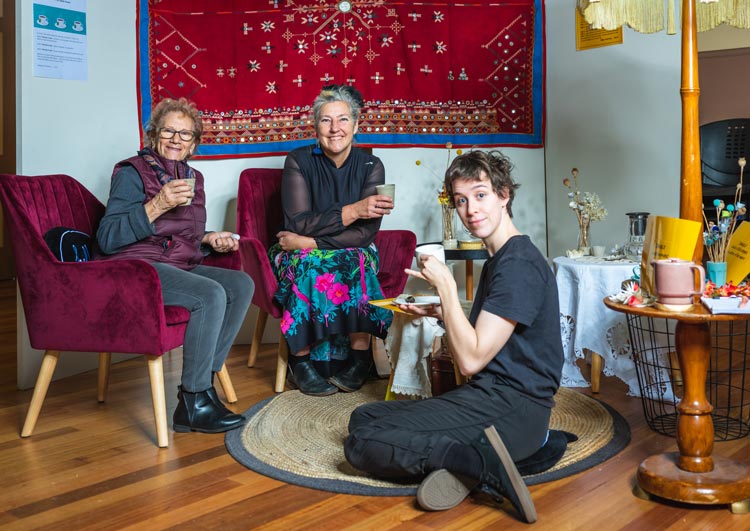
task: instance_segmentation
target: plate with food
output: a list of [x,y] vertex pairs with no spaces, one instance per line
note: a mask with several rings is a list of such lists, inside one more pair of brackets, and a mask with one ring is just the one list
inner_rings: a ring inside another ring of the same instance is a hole
[[393,300],[393,303],[401,305],[408,304],[419,306],[427,306],[440,304],[440,296],[428,295],[401,294]]

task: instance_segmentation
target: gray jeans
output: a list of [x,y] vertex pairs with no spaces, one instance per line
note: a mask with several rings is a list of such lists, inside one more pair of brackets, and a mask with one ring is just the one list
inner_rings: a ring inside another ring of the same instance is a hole
[[234,340],[243,322],[254,292],[254,282],[245,272],[201,265],[190,271],[185,271],[170,265],[159,263],[152,263],[160,278],[164,304],[184,307],[191,312],[184,339],[183,354],[182,387],[186,392],[200,392],[212,387],[212,373],[220,370],[223,365]]

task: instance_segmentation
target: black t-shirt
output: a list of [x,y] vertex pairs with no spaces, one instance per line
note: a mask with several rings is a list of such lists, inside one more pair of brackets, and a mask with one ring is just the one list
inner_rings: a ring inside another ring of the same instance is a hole
[[516,327],[505,345],[479,374],[492,374],[503,383],[528,396],[535,401],[549,407],[554,405],[553,397],[559,386],[564,356],[561,340],[558,294],[555,278],[546,260],[527,236],[514,236],[507,241],[503,247],[484,264],[470,316],[470,322],[474,326],[481,310],[517,322]]

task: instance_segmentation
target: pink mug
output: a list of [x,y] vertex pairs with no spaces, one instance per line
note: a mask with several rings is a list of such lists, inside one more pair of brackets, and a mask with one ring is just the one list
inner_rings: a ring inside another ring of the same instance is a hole
[[[650,264],[654,267],[654,282],[658,303],[670,310],[687,310],[693,303],[693,295],[701,295],[705,282],[705,272],[702,266],[686,260],[670,258],[663,260],[654,261]],[[700,274],[700,283],[696,286],[696,271]]]

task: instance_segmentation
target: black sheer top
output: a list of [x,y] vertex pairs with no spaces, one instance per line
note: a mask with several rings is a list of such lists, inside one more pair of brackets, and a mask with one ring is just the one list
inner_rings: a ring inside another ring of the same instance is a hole
[[282,180],[282,204],[284,215],[284,229],[304,236],[313,237],[320,249],[338,249],[350,247],[367,247],[373,242],[380,227],[382,218],[370,219],[360,219],[345,227],[342,222],[342,208],[376,193],[376,185],[385,183],[385,168],[379,158],[354,147],[343,165],[339,168],[314,145],[294,149],[286,158]]

